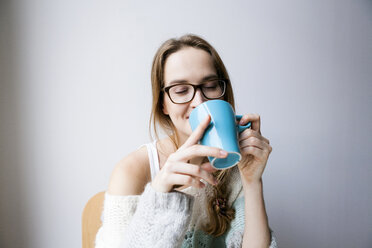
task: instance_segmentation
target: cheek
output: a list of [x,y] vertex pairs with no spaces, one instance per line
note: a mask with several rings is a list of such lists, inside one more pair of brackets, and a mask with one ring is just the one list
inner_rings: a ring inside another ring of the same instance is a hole
[[180,118],[184,118],[186,115],[187,111],[187,107],[181,105],[177,105],[173,104],[169,106],[168,107],[169,115],[173,116],[173,117],[178,119]]
[[188,119],[186,119],[186,116],[185,111],[178,110],[174,115],[175,119],[181,122],[186,121],[188,121]]
[[163,106],[162,110],[164,114],[169,116],[172,121],[173,122],[177,122],[181,119],[185,118],[186,115],[188,111],[188,105],[179,104],[175,104],[168,99],[164,99],[163,102]]

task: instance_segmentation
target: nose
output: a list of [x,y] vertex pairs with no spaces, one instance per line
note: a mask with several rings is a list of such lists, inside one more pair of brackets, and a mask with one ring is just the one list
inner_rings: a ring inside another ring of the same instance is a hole
[[208,100],[203,96],[203,95],[200,88],[196,90],[195,95],[190,104],[191,107],[194,108],[195,108],[200,104]]

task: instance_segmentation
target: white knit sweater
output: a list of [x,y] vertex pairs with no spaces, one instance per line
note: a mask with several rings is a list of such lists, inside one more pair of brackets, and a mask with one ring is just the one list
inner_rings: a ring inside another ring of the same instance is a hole
[[[229,195],[228,204],[236,209],[235,218],[231,223],[230,227],[224,236],[217,239],[204,233],[201,228],[208,220],[207,210],[205,206],[208,198],[212,193],[213,187],[205,182],[208,185],[203,189],[197,189],[190,187],[180,192],[161,193],[154,190],[150,184],[146,185],[144,192],[139,196],[117,196],[105,194],[103,217],[103,224],[99,230],[96,237],[96,248],[121,248],[128,247],[132,248],[139,247],[144,248],[148,247],[171,248],[180,247],[184,248],[189,247],[241,247],[244,228],[244,201],[242,187],[238,170],[235,166],[229,176]],[[275,238],[271,232],[272,238],[270,248],[275,248],[277,247]]]

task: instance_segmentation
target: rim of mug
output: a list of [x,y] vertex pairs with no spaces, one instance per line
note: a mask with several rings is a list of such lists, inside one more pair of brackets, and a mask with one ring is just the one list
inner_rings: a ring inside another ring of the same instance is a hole
[[201,109],[201,107],[206,105],[207,103],[210,104],[210,102],[214,102],[219,101],[225,102],[231,106],[232,105],[228,102],[224,100],[218,99],[212,99],[214,100],[209,100],[204,102],[200,104],[192,110],[190,114],[200,107]]
[[227,167],[222,168],[218,168],[214,166],[214,161],[217,159],[222,159],[220,158],[215,158],[215,156],[211,162],[212,167],[218,170],[223,170],[228,169],[235,166],[240,162],[242,157],[240,153],[232,151],[227,153],[230,154],[237,154],[239,156],[239,160],[234,164]]

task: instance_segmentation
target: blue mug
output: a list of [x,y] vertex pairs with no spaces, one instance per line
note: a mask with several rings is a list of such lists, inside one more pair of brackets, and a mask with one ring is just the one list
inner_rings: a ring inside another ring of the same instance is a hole
[[211,121],[200,141],[200,144],[213,147],[217,147],[228,152],[228,156],[225,158],[208,157],[209,160],[212,166],[217,169],[227,169],[238,164],[242,157],[240,152],[238,140],[238,134],[246,129],[251,127],[251,122],[250,122],[243,126],[236,124],[236,120],[240,121],[242,117],[241,115],[235,115],[233,108],[228,102],[221,100],[210,100],[201,104],[194,109],[189,116],[189,121],[193,132],[201,122],[209,115],[211,116]]

